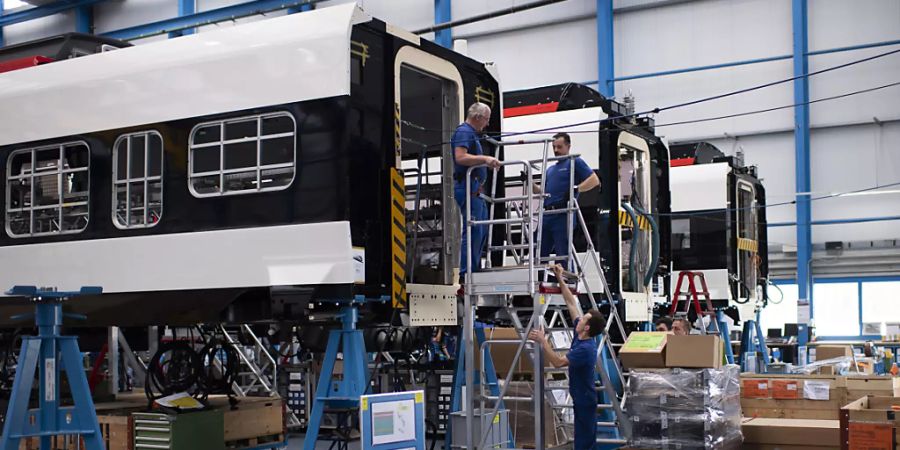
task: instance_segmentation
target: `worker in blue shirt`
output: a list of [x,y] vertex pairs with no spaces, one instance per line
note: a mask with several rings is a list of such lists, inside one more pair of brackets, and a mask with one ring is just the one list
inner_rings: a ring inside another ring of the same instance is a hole
[[[595,188],[601,184],[599,178],[582,158],[578,157],[572,161],[568,159],[561,160],[546,169],[543,177],[545,185],[544,192],[549,195],[544,202],[545,212],[540,239],[541,247],[541,258],[547,258],[552,253],[564,260],[569,252],[569,244],[568,235],[570,227],[574,226],[574,221],[567,226],[566,214],[546,214],[546,211],[562,209],[567,207],[570,195],[574,191],[575,197],[580,192],[585,192]],[[553,136],[552,148],[556,157],[569,155],[571,150],[571,139],[568,133],[558,133]],[[539,186],[534,186],[535,194],[540,192]],[[570,173],[574,168],[574,178]],[[572,270],[571,266],[566,268]]]
[[479,135],[490,122],[491,108],[482,103],[474,103],[468,109],[465,122],[459,125],[452,136],[451,143],[454,153],[454,195],[463,218],[462,227],[460,274],[462,280],[470,267],[477,271],[483,253],[487,235],[487,225],[477,225],[472,227],[472,261],[466,261],[467,229],[465,225],[466,211],[466,174],[470,166],[488,165],[474,169],[471,176],[470,194],[471,198],[471,220],[486,220],[488,216],[488,208],[484,199],[480,197],[483,185],[487,177],[487,168],[500,168],[500,161],[491,156],[484,155]]
[[[593,339],[605,330],[606,320],[598,310],[593,309],[582,315],[577,299],[565,282],[560,281],[560,286],[570,317],[574,319],[575,331],[570,348],[565,356],[558,355],[549,342],[543,330],[532,330],[529,335],[530,339],[542,346],[545,359],[555,368],[568,366],[569,392],[573,400],[574,412],[574,450],[587,450],[593,448],[597,437],[597,413],[598,401],[595,386],[598,343]],[[558,280],[564,280],[563,267],[554,264],[551,268]]]

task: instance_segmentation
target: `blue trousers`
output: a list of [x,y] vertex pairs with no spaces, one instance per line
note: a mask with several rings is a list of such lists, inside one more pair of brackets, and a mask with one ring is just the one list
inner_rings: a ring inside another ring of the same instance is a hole
[[[544,216],[540,238],[541,246],[541,257],[544,258],[554,254],[561,260],[565,260],[569,253],[568,233],[571,226],[567,227],[566,222],[567,215],[563,214]],[[573,268],[566,268],[570,270]]]
[[593,449],[596,443],[597,433],[597,402],[580,402],[575,399],[574,406],[574,450],[588,450]]
[[[472,227],[472,261],[466,261],[468,237],[467,228],[465,224],[466,212],[466,197],[465,186],[458,183],[455,189],[455,198],[462,214],[462,237],[460,251],[460,275],[466,274],[469,267],[473,267],[473,271],[478,271],[480,268],[480,261],[486,244],[488,225],[476,225]],[[472,220],[488,220],[488,208],[485,200],[473,196],[471,199],[471,216]]]

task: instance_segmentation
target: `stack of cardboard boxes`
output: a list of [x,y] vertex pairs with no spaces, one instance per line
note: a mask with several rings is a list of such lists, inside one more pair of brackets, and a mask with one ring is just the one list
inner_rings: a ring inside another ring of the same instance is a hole
[[855,401],[842,408],[840,424],[841,436],[841,450],[863,449],[872,450],[900,450],[900,398],[867,396]]

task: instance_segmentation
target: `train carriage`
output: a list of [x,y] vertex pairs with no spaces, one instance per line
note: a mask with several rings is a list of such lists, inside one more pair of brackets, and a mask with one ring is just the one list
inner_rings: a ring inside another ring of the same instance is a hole
[[[452,201],[451,165],[439,163],[450,154],[449,131],[463,119],[466,105],[479,100],[496,107],[488,132],[499,132],[499,87],[492,68],[371,17],[354,5],[342,5],[209,32],[83,56],[0,73],[0,157],[4,210],[0,240],[0,289],[20,285],[52,286],[69,291],[85,285],[102,286],[105,294],[72,302],[72,309],[88,314],[89,325],[134,326],[222,321],[304,320],[310,304],[360,298],[385,301],[385,307],[405,307],[408,284],[422,290],[452,286],[457,268],[459,213]],[[420,236],[409,209],[414,200],[431,208]],[[438,168],[426,177],[410,175],[408,168],[423,159],[438,160]],[[14,301],[5,300],[12,314]]]

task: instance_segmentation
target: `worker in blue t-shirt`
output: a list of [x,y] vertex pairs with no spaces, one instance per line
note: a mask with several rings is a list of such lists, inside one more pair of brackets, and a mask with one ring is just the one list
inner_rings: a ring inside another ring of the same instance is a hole
[[[569,254],[569,243],[568,234],[575,221],[566,226],[567,213],[547,214],[546,211],[558,210],[566,208],[573,190],[577,199],[578,192],[585,192],[595,188],[601,184],[599,178],[582,158],[578,157],[573,160],[564,159],[547,168],[543,177],[545,185],[544,192],[549,195],[544,202],[545,212],[540,239],[541,247],[541,257],[546,258],[552,253],[563,259]],[[569,155],[571,150],[571,137],[566,133],[558,133],[553,136],[552,145],[555,157]],[[534,186],[535,193],[540,193],[539,186]],[[574,168],[574,177],[570,174]],[[572,270],[571,266],[566,268]]]
[[545,360],[556,368],[568,366],[569,384],[569,392],[573,400],[574,412],[574,450],[593,449],[597,435],[597,410],[598,402],[595,384],[597,377],[596,366],[598,345],[594,338],[605,330],[606,320],[598,310],[594,309],[582,314],[577,299],[564,281],[563,267],[554,264],[551,268],[560,284],[561,290],[571,318],[574,320],[575,330],[570,348],[565,356],[558,355],[551,345],[543,330],[532,330],[528,337],[543,347]]
[[490,122],[491,108],[482,103],[474,103],[469,107],[465,122],[459,125],[452,136],[451,143],[454,153],[454,195],[463,218],[462,225],[462,238],[460,250],[460,278],[466,274],[469,267],[474,267],[477,271],[486,241],[487,233],[487,225],[476,225],[472,227],[472,261],[466,262],[467,242],[467,229],[465,225],[466,211],[466,176],[469,166],[487,165],[472,170],[470,192],[471,200],[471,220],[486,220],[488,216],[488,208],[484,199],[479,196],[487,176],[487,168],[500,168],[500,161],[491,156],[484,155],[479,135]]

